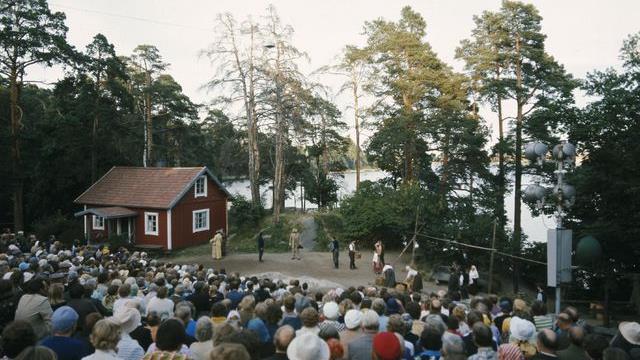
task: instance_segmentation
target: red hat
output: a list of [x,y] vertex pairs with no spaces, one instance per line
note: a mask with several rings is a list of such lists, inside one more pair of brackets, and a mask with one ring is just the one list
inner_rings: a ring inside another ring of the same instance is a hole
[[383,360],[396,360],[401,358],[402,354],[401,345],[396,335],[392,332],[383,332],[377,334],[373,339],[373,352],[377,355],[378,359]]

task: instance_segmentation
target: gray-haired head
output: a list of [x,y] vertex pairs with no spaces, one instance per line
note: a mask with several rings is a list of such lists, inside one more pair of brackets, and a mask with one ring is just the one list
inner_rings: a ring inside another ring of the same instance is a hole
[[196,323],[195,336],[196,340],[200,342],[205,342],[211,340],[213,335],[213,324],[210,318],[206,316],[203,316],[198,319]]

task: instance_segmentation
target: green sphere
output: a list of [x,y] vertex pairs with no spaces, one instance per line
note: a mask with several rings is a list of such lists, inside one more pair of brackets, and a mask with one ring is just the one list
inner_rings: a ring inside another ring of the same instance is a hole
[[600,244],[597,239],[590,235],[588,235],[581,238],[578,242],[576,249],[576,259],[578,264],[585,265],[593,264],[595,262],[599,260],[602,254],[602,249]]

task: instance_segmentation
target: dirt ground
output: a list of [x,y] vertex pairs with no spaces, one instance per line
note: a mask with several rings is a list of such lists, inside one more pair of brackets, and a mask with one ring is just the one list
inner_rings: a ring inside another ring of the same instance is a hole
[[[231,254],[220,260],[212,260],[209,250],[201,255],[189,256],[179,256],[168,259],[174,263],[199,263],[218,269],[224,268],[228,272],[238,272],[244,276],[254,275],[286,280],[290,278],[297,278],[307,282],[312,286],[317,286],[323,288],[339,286],[345,287],[374,284],[375,278],[371,265],[372,251],[362,251],[362,259],[356,259],[357,270],[350,270],[348,253],[344,251],[340,253],[339,262],[339,269],[334,269],[330,252],[319,252],[302,250],[302,260],[291,260],[291,253],[265,253],[262,263],[258,262],[257,253],[245,253]],[[398,252],[385,253],[386,260],[391,262],[396,272],[396,281],[403,281],[406,275],[405,268],[411,257],[407,254],[398,259]],[[446,288],[425,280],[429,278],[424,274],[424,285],[425,291],[430,291]]]

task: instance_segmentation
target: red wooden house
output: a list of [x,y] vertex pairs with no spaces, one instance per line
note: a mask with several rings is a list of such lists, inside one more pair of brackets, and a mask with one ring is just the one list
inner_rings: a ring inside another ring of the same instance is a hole
[[124,236],[137,246],[162,248],[166,250],[171,250],[203,243],[212,238],[217,230],[222,230],[226,233],[228,228],[227,205],[230,195],[221,183],[206,167],[170,168],[114,167],[73,202],[84,206],[84,210],[75,214],[83,217],[86,238],[95,242],[107,241],[112,235]]

